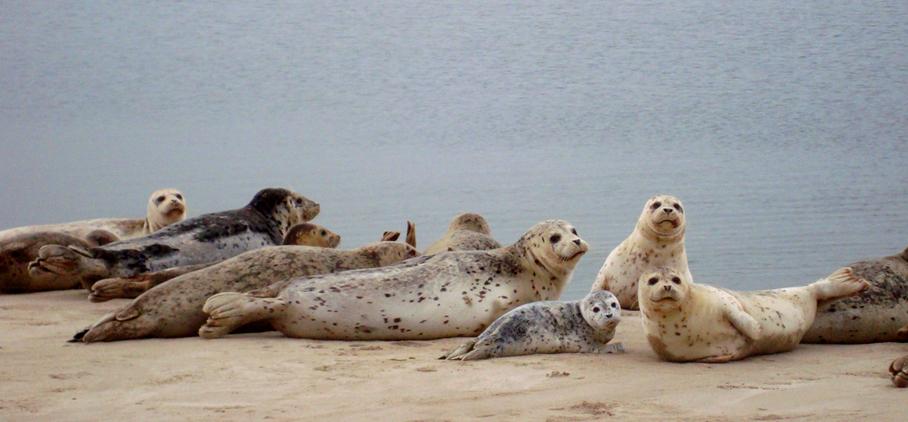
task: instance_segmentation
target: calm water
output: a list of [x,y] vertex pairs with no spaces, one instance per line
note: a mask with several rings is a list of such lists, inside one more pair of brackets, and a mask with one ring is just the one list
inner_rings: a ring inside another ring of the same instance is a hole
[[810,281],[858,258],[891,254],[908,246],[908,1],[831,2],[570,2],[542,5],[496,2],[397,2],[379,5],[362,2],[307,2],[292,6],[262,2],[247,4],[94,1],[87,4],[2,1],[0,7],[0,185],[0,227],[108,216],[142,216],[149,191],[171,185],[186,192],[193,215],[242,206],[259,187],[289,186],[322,203],[321,223],[344,235],[344,248],[376,240],[384,229],[403,230],[406,218],[416,221],[422,248],[440,235],[455,212],[474,211],[487,216],[497,239],[510,244],[536,221],[556,217],[572,221],[593,249],[580,263],[566,297],[575,299],[587,291],[607,253],[630,232],[648,196],[663,192],[680,196],[688,209],[688,253],[696,280],[742,289],[778,287]]

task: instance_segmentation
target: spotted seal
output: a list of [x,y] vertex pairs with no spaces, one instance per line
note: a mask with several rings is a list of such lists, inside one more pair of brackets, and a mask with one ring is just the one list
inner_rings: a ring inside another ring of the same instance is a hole
[[818,308],[816,319],[802,341],[806,343],[870,343],[877,342],[908,341],[908,247],[899,254],[874,260],[861,261],[849,265],[859,277],[866,278],[872,286],[858,295],[822,303]]
[[544,301],[528,303],[511,310],[497,319],[480,335],[441,357],[450,360],[472,360],[543,353],[612,353],[624,351],[620,343],[610,344],[621,317],[621,310],[618,300],[611,292],[600,290],[589,293],[580,301]]
[[250,251],[209,267],[169,280],[142,294],[128,305],[104,317],[85,331],[76,334],[73,340],[85,342],[113,341],[149,337],[179,337],[194,336],[205,321],[207,316],[201,311],[206,299],[219,292],[232,291],[241,292],[266,287],[274,283],[298,277],[358,269],[379,267],[395,264],[419,254],[412,246],[394,242],[379,242],[351,250],[341,250],[304,246],[273,246]]
[[447,251],[490,250],[502,247],[495,239],[491,237],[491,230],[486,220],[480,215],[473,213],[463,213],[454,217],[450,224],[446,233],[438,240],[427,248],[424,252],[425,256]]
[[187,209],[185,199],[180,191],[173,189],[161,189],[152,193],[147,202],[145,219],[119,218],[94,219],[65,223],[29,226],[14,228],[0,231],[0,242],[25,234],[53,232],[64,234],[87,241],[88,234],[99,230],[109,232],[119,239],[131,239],[147,235],[152,231],[185,219]]
[[269,188],[259,191],[245,207],[239,209],[203,215],[174,224],[145,237],[116,242],[86,251],[77,248],[49,245],[40,248],[38,258],[29,264],[30,274],[37,275],[50,272],[65,278],[78,278],[87,289],[96,281],[105,278],[126,278],[149,272],[156,272],[175,267],[214,263],[260,247],[280,244],[291,226],[313,219],[321,210],[318,204],[294,192],[279,188]]
[[908,387],[908,355],[906,355],[896,359],[890,364],[889,371],[891,375],[891,379],[894,385],[899,388],[903,388]]
[[623,309],[638,310],[637,291],[637,282],[641,275],[663,267],[672,268],[682,272],[691,280],[684,244],[684,237],[686,226],[685,210],[680,200],[671,195],[657,195],[647,200],[639,217],[634,231],[608,255],[599,272],[591,290],[607,290],[613,292],[618,298]]
[[513,245],[488,251],[453,251],[411,259],[395,266],[292,279],[249,293],[220,293],[208,299],[203,309],[210,317],[198,333],[205,338],[220,337],[249,322],[266,321],[287,336],[320,339],[353,340],[384,340],[429,339],[479,334],[500,315],[524,303],[540,300],[553,300],[559,297],[575,266],[588,247],[569,223],[561,220],[549,220],[536,224]]
[[869,286],[868,282],[856,276],[851,268],[845,267],[820,280],[806,286],[750,292],[737,292],[694,283],[682,272],[664,268],[644,275],[638,283],[640,309],[646,336],[651,347],[662,360],[677,362],[689,362],[722,363],[754,355],[784,352],[795,349],[813,321],[817,307],[817,302],[852,295]]
[[34,277],[29,274],[28,263],[37,258],[39,249],[45,245],[52,244],[85,248],[101,246],[117,239],[111,232],[96,230],[86,235],[86,240],[58,232],[37,232],[25,233],[0,241],[0,292],[7,293],[20,293],[77,288],[80,284],[78,280],[62,280],[52,275],[42,274]]
[[[99,280],[90,287],[89,301],[100,302],[116,298],[134,298],[146,291],[168,280],[209,266],[209,263],[171,268],[155,272],[143,273],[135,276],[123,278],[110,278]],[[332,231],[320,225],[309,223],[302,223],[292,227],[284,238],[283,245],[293,245],[334,248],[339,245],[341,237]]]

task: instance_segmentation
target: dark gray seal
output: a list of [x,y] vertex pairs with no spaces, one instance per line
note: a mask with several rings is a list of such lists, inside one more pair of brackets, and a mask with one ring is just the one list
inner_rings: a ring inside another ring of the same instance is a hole
[[802,343],[846,343],[903,342],[908,341],[908,247],[900,254],[873,260],[860,261],[849,265],[857,276],[869,281],[871,286],[857,295],[835,300],[822,302],[818,308],[815,320],[803,338]]
[[312,219],[320,212],[319,204],[289,190],[269,187],[258,192],[246,207],[234,210],[204,215],[173,224],[145,237],[115,242],[105,246],[88,250],[54,245],[45,246],[40,249],[38,259],[29,264],[30,273],[35,276],[47,273],[52,273],[64,278],[80,280],[87,289],[96,281],[105,278],[126,278],[149,272],[156,272],[171,268],[215,263],[256,248],[281,244],[285,235],[292,226]]
[[96,230],[86,234],[86,240],[73,236],[55,232],[36,232],[26,233],[0,240],[0,293],[22,293],[77,288],[80,284],[78,280],[68,279],[61,279],[55,275],[43,273],[33,276],[29,273],[28,266],[30,262],[37,258],[40,248],[49,244],[87,248],[101,246],[116,240],[116,235],[103,230]]
[[618,300],[611,292],[599,290],[590,293],[580,301],[541,301],[522,305],[501,316],[478,337],[466,343],[440,358],[451,360],[474,360],[500,357],[547,353],[608,353],[623,352],[621,343],[610,344],[621,317],[621,308]]

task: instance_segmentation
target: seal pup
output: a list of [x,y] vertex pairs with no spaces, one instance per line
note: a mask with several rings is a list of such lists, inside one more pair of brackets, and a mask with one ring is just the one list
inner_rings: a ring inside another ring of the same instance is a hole
[[608,344],[614,336],[616,328],[621,318],[621,309],[618,300],[611,292],[600,290],[589,293],[580,301],[544,301],[528,303],[511,310],[494,321],[483,333],[440,358],[450,360],[472,360],[543,353],[612,353],[624,351],[620,343]]
[[891,379],[894,385],[899,388],[903,388],[908,387],[908,354],[894,360],[889,367],[889,371],[891,375]]
[[[184,274],[206,268],[210,264],[200,264],[171,268],[156,272],[143,273],[136,276],[125,278],[109,278],[100,280],[93,284],[90,289],[89,300],[93,302],[101,302],[116,298],[134,298],[146,291],[166,281]],[[341,237],[332,231],[320,225],[309,223],[302,223],[292,227],[284,238],[283,245],[294,245],[318,247],[335,248],[339,245]]]
[[62,280],[55,276],[44,274],[34,277],[29,274],[28,263],[37,258],[39,249],[48,244],[53,244],[83,248],[97,247],[115,240],[116,236],[109,232],[101,230],[96,230],[87,234],[86,240],[58,232],[35,232],[22,234],[0,241],[0,293],[20,293],[77,288],[80,284],[78,280]]
[[110,341],[152,337],[179,337],[194,336],[206,320],[206,315],[202,310],[205,301],[214,294],[227,291],[246,291],[266,287],[274,283],[298,277],[359,269],[392,265],[418,255],[417,251],[409,245],[395,242],[378,242],[348,251],[304,246],[273,246],[250,251],[206,268],[172,279],[145,292],[125,307],[105,316],[85,331],[76,334],[73,340],[87,342]]
[[282,188],[268,188],[259,191],[245,207],[239,209],[203,215],[174,224],[145,237],[120,241],[86,251],[78,248],[49,245],[40,248],[38,259],[28,264],[31,275],[54,273],[61,277],[80,279],[85,288],[90,288],[95,281],[106,278],[128,278],[142,273],[155,272],[175,267],[214,263],[260,247],[280,244],[289,229],[294,225],[311,220],[320,212],[319,204],[297,193]]
[[673,268],[683,273],[688,279],[692,279],[688,267],[688,262],[684,246],[684,237],[686,226],[685,210],[679,198],[668,195],[656,195],[647,200],[639,217],[633,232],[610,253],[599,271],[591,290],[607,290],[613,292],[619,300],[623,309],[638,310],[637,291],[637,282],[641,275],[663,267]]
[[908,247],[899,254],[874,260],[861,261],[849,265],[859,277],[866,279],[871,283],[869,288],[857,295],[821,303],[817,311],[816,319],[802,341],[806,343],[847,343],[902,342],[908,341],[908,313]]
[[410,259],[395,266],[292,279],[249,293],[221,293],[208,298],[203,309],[210,317],[198,333],[205,338],[221,337],[248,323],[267,320],[277,330],[290,337],[343,340],[380,340],[431,339],[479,334],[500,315],[524,303],[558,299],[575,266],[588,247],[570,224],[562,220],[548,220],[535,225],[512,246],[486,251],[454,251]]
[[682,272],[666,268],[644,275],[638,283],[640,307],[645,333],[650,346],[661,359],[674,362],[687,362],[724,363],[754,355],[784,352],[795,349],[813,321],[817,307],[817,302],[855,294],[868,286],[868,282],[856,276],[851,268],[845,267],[807,286],[748,292],[738,292],[694,283]]
[[424,252],[425,256],[447,251],[490,250],[502,247],[498,242],[491,237],[491,231],[489,225],[483,217],[474,213],[463,213],[454,217],[450,224],[446,233],[438,240],[427,248]]
[[[154,192],[149,196],[146,209],[147,213],[145,219],[121,218],[111,218],[84,220],[67,223],[27,226],[0,231],[0,241],[4,241],[16,236],[31,233],[56,232],[86,240],[89,233],[98,230],[103,230],[113,234],[117,239],[131,239],[147,235],[152,226],[145,222],[154,221],[153,226],[159,228],[185,219],[186,213],[186,203],[182,193],[174,189],[162,189]],[[166,198],[157,205],[156,200],[162,196]],[[178,203],[171,203],[175,199]]]

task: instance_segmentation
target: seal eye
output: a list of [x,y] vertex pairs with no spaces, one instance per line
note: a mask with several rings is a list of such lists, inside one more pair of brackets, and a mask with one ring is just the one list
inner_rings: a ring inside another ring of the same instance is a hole
[[676,284],[680,284],[681,282],[680,278],[676,276],[672,278],[672,282]]
[[159,204],[165,200],[165,196],[162,195],[162,196],[157,197],[155,200],[155,202]]
[[561,235],[559,234],[553,234],[549,239],[552,244],[555,244],[560,241],[561,237]]
[[683,211],[682,207],[678,204],[677,203],[672,206],[678,211],[680,212],[684,212]]
[[320,235],[322,236],[326,236],[326,234],[327,234],[325,230],[321,230]]
[[660,202],[656,201],[658,202],[653,203],[650,208],[654,210],[657,209],[662,206],[661,202]]
[[611,307],[613,308],[617,308],[617,304],[613,302],[612,304],[611,302]]
[[599,307],[595,307],[591,310],[595,313],[597,313],[601,310],[600,309]]
[[656,284],[658,282],[658,278],[657,277],[653,277],[648,280],[648,284],[651,286]]
[[579,236],[575,228],[572,228],[571,232],[572,234],[577,235]]
[[181,194],[175,194],[176,198],[180,200],[183,200],[183,198]]

